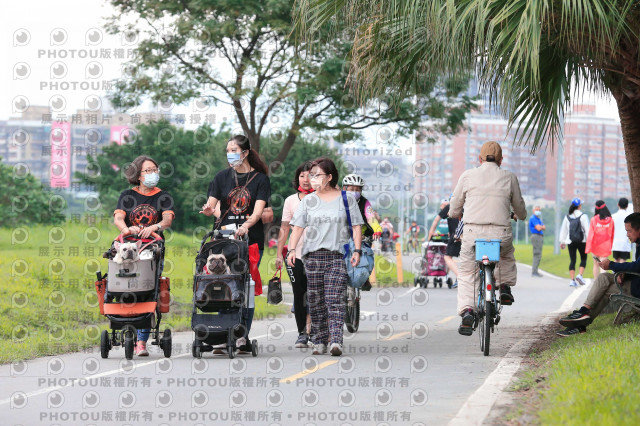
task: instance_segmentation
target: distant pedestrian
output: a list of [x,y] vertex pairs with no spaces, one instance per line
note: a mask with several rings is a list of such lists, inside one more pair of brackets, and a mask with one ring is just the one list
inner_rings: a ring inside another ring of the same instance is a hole
[[542,255],[543,241],[543,236],[546,229],[541,217],[541,206],[534,206],[532,215],[529,221],[529,230],[531,234],[531,241],[533,249],[532,272],[532,277],[542,277],[538,270]]
[[619,199],[618,204],[619,210],[612,215],[615,227],[614,238],[612,249],[612,252],[615,262],[622,263],[631,258],[631,244],[625,230],[624,223],[624,219],[633,212],[629,207],[629,200],[623,197]]
[[[603,200],[598,200],[595,205],[595,213],[590,223],[590,228],[586,244],[586,253],[590,253],[595,257],[605,259],[611,255],[615,229],[614,221],[608,208]],[[593,270],[594,280],[599,275],[601,268],[594,262]]]
[[[587,259],[585,250],[587,237],[589,230],[589,223],[588,216],[581,211],[582,201],[578,198],[574,198],[570,206],[568,214],[563,220],[560,233],[560,245],[561,249],[568,247],[570,258],[569,271],[571,279],[569,286],[575,287],[579,284],[584,286],[585,282],[583,275]],[[579,252],[580,256],[579,274],[575,276],[576,252]]]

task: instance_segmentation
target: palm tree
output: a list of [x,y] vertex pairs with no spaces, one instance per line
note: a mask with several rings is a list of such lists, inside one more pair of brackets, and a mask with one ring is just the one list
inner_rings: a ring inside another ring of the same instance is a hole
[[371,94],[411,92],[430,79],[472,71],[478,76],[480,86],[507,117],[516,134],[516,142],[529,144],[533,152],[547,142],[552,147],[558,136],[565,110],[571,107],[572,95],[580,96],[587,90],[614,97],[618,108],[634,205],[640,205],[640,1],[636,0],[296,0],[296,28],[301,37],[313,37],[315,30],[326,23],[336,22],[346,24],[354,41],[349,85],[362,100]]

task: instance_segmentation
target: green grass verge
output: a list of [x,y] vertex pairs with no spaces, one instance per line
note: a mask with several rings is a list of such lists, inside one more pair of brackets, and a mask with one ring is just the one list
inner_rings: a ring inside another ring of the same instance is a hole
[[[561,250],[557,256],[553,252],[553,245],[544,245],[540,266],[540,269],[560,277],[570,278],[568,267],[570,260],[568,250]],[[532,246],[525,244],[518,244],[514,246],[515,248],[515,257],[518,262],[530,265],[532,264]],[[592,278],[593,259],[588,253],[586,267],[583,276],[586,278]],[[578,268],[580,258],[578,253],[577,258],[577,266]]]
[[[3,284],[0,288],[0,337],[6,344],[0,346],[0,363],[80,350],[98,344],[100,331],[107,328],[108,322],[99,313],[94,285],[97,270],[107,271],[107,261],[101,255],[108,249],[115,234],[113,225],[103,222],[91,226],[69,223],[60,227],[30,226],[14,230],[0,229],[0,278]],[[168,233],[164,275],[171,278],[171,291],[174,298],[170,313],[163,317],[162,327],[170,327],[177,331],[190,330],[190,321],[194,260],[200,242],[199,238],[175,233]],[[379,256],[376,261],[378,285],[393,285],[396,281],[396,265]],[[256,297],[256,319],[280,315],[289,311],[288,306],[273,306],[266,303],[266,296]],[[265,286],[274,272],[275,249],[266,249],[259,269]],[[405,270],[404,282],[413,284],[413,275]],[[283,281],[289,280],[285,272]]]
[[[0,278],[3,284],[0,288],[0,338],[6,343],[0,346],[0,363],[80,350],[99,343],[99,332],[108,327],[108,322],[99,313],[94,284],[98,269],[106,272],[107,262],[101,255],[110,245],[115,234],[112,224],[102,223],[92,227],[82,224],[66,224],[59,228],[46,226],[31,226],[16,230],[0,229]],[[170,313],[163,317],[162,327],[170,327],[177,331],[190,329],[190,321],[194,259],[200,240],[186,235],[168,233],[164,275],[171,277],[171,289],[174,300]],[[256,318],[285,313],[287,307],[267,305],[265,296],[256,297]],[[263,278],[266,265],[260,265]]]
[[[631,323],[619,326],[612,326],[613,314],[599,316],[588,329],[587,333],[567,338],[557,338],[546,351],[534,355],[536,367],[526,372],[518,382],[512,387],[513,391],[532,388],[539,396],[528,414],[534,417],[539,424],[596,424],[601,425],[640,424],[640,413],[638,409],[637,396],[640,391],[640,370],[637,366],[637,355],[640,351],[640,323]],[[520,417],[525,400],[522,404],[516,403],[511,418]]]

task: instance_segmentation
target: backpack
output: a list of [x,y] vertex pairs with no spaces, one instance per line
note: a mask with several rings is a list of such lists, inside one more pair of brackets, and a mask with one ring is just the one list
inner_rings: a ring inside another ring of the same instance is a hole
[[584,238],[584,233],[582,229],[581,223],[581,219],[580,219],[582,215],[576,218],[572,218],[567,215],[567,219],[569,220],[569,238],[572,243],[582,243]]

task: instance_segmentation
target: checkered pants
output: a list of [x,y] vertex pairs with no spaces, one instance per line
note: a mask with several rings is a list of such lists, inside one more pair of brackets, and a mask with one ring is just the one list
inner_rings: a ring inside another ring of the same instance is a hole
[[343,343],[343,332],[345,312],[345,293],[347,285],[347,274],[343,255],[337,252],[320,250],[307,254],[303,260],[308,280],[308,299],[310,311],[312,340],[314,344]]

